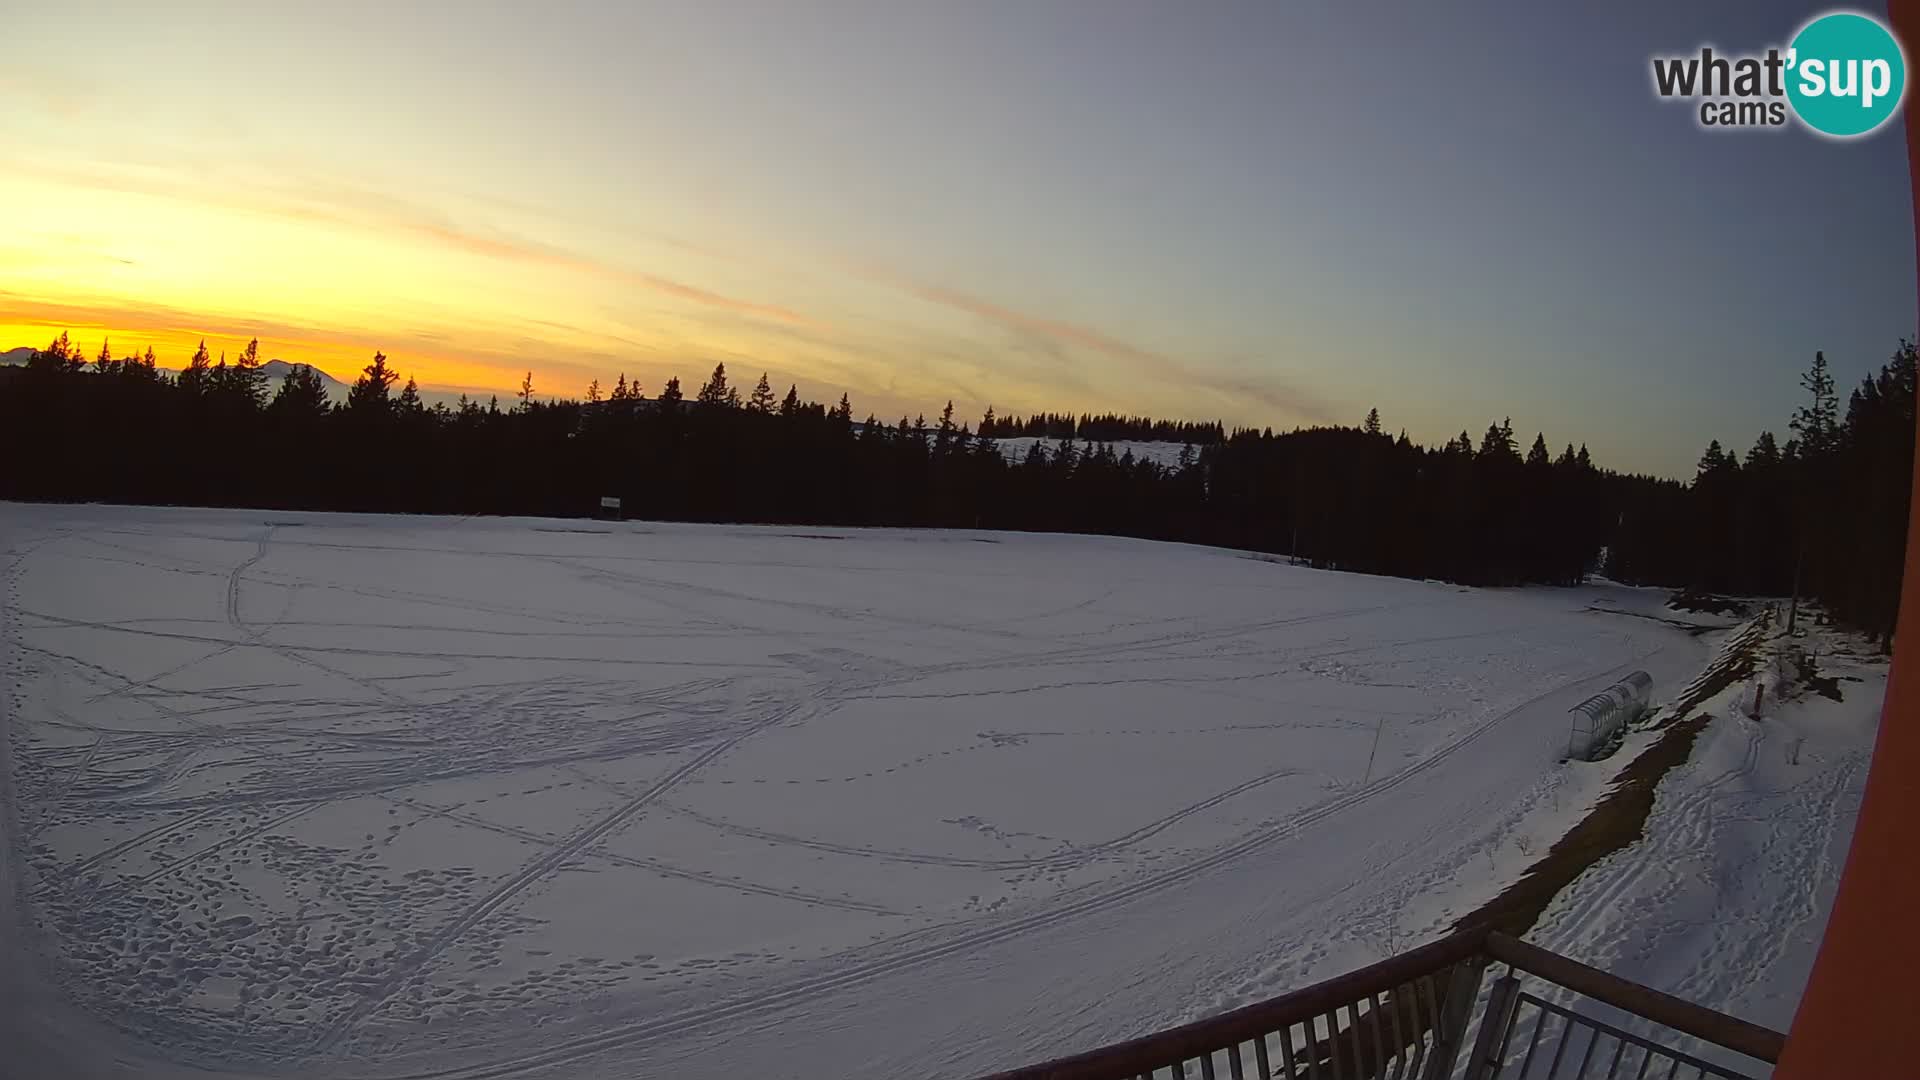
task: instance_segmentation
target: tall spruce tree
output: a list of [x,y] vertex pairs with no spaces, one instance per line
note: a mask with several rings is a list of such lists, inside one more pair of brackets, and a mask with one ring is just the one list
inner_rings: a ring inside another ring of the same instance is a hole
[[695,400],[698,404],[708,407],[728,407],[731,403],[730,398],[737,400],[737,396],[729,386],[724,362],[717,364],[712,374],[698,392]]
[[198,397],[207,393],[211,388],[211,357],[205,341],[202,340],[190,360],[186,368],[182,370],[176,382],[177,389],[190,396]]
[[251,340],[239,355],[233,366],[226,371],[221,388],[223,396],[248,411],[257,410],[264,405],[267,397],[266,376],[261,370],[261,362],[258,355],[258,338]]
[[769,383],[767,374],[763,372],[752,392],[747,407],[752,412],[763,415],[769,415],[774,411],[776,399]]
[[349,414],[363,418],[384,418],[391,413],[391,387],[398,375],[388,367],[384,353],[376,352],[373,361],[363,369],[362,374],[350,388],[345,406]]
[[1550,455],[1545,442],[1543,433],[1537,433],[1536,438],[1529,450],[1526,460],[1526,464],[1532,467],[1547,467],[1550,463]]

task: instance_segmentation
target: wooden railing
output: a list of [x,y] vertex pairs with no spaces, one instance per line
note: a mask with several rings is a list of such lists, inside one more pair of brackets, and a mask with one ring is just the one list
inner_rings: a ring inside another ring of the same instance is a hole
[[[1113,1080],[1154,1077],[1313,1080],[1432,1080],[1588,1076],[1590,1066],[1609,1076],[1667,1076],[1686,1066],[1686,1076],[1743,1077],[1737,1069],[1672,1048],[1655,1037],[1603,1022],[1565,1003],[1527,990],[1520,972],[1552,985],[1551,997],[1578,996],[1763,1063],[1777,1061],[1785,1038],[1773,1032],[1606,973],[1497,932],[1466,930],[1419,949],[1297,991],[1204,1020],[1072,1056],[996,1074],[987,1080]],[[1508,967],[1483,1002],[1480,993],[1482,972],[1496,962]],[[1478,1023],[1473,1049],[1462,1058],[1465,1039]]]

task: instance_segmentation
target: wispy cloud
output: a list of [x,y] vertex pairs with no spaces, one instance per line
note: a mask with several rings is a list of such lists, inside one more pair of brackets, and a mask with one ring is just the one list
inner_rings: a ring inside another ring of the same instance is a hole
[[957,309],[1030,335],[1050,341],[1085,347],[1114,358],[1135,361],[1160,370],[1177,366],[1176,362],[1162,354],[1130,344],[1093,328],[1069,322],[1031,315],[947,288],[896,280],[898,287],[925,300]]
[[[222,316],[118,298],[92,300],[48,300],[21,293],[0,290],[0,323],[57,327],[81,331],[114,330],[167,334],[197,334],[267,338],[290,342],[314,341],[313,327],[259,318]],[[342,331],[327,331],[330,337],[357,341],[358,335]]]
[[481,256],[548,267],[635,284],[652,291],[700,305],[822,331],[826,327],[788,307],[738,298],[659,274],[628,267],[532,239],[464,225],[435,210],[389,196],[363,190],[334,186],[309,189],[307,205],[290,204],[280,208],[286,213],[344,224],[369,224],[388,229],[400,229],[453,248]]
[[[8,167],[62,184],[227,207],[288,219],[364,229],[388,235],[397,232],[469,254],[516,263],[551,268],[631,285],[700,306],[827,333],[829,328],[791,307],[732,296],[677,278],[629,266],[509,232],[467,224],[433,207],[349,184],[307,180],[296,183],[248,183],[223,175],[221,199],[210,198],[207,184],[158,169],[81,170],[16,159]],[[672,243],[686,250],[703,250],[678,239]]]
[[1128,341],[1100,329],[1075,322],[1028,313],[951,288],[914,281],[891,271],[862,267],[854,271],[864,277],[882,282],[928,302],[969,314],[1025,337],[1038,352],[1058,358],[1062,346],[1087,350],[1105,357],[1135,364],[1151,378],[1213,393],[1231,412],[1250,420],[1261,412],[1320,422],[1329,421],[1335,413],[1320,396],[1275,373],[1231,373],[1217,371]]

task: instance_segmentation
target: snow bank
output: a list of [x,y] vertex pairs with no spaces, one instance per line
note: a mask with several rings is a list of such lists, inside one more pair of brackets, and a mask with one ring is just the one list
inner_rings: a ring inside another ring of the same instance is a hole
[[[1683,998],[1780,1031],[1789,1029],[1820,943],[1861,800],[1885,689],[1886,661],[1843,634],[1813,627],[1799,642],[1818,649],[1823,676],[1837,677],[1843,700],[1834,701],[1813,692],[1784,703],[1772,697],[1772,673],[1759,720],[1752,719],[1753,683],[1744,680],[1703,703],[1697,712],[1709,718],[1687,762],[1670,773],[1657,792],[1643,840],[1595,865],[1553,902],[1529,937],[1539,944]],[[1746,1070],[1753,1064],[1688,1039],[1681,1049]],[[1581,1006],[1615,1023],[1631,1023],[1589,1003]]]

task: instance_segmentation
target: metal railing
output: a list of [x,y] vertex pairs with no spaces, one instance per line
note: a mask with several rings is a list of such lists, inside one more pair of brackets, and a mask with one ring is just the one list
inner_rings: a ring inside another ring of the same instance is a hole
[[[1499,1049],[1469,1073],[1470,1080],[1497,1080],[1506,1076],[1519,1080],[1540,1075],[1549,1080],[1560,1078],[1563,1061],[1570,1066],[1569,1080],[1583,1080],[1590,1075],[1589,1066],[1604,1068],[1607,1080],[1622,1076],[1643,1080],[1648,1077],[1673,1079],[1682,1065],[1688,1066],[1696,1077],[1714,1076],[1731,1080],[1752,1080],[1746,1076],[1585,1016],[1523,991],[1508,990],[1501,998],[1503,1008],[1510,1009],[1505,1023],[1488,1024],[1482,1029],[1498,1035]],[[1514,1038],[1516,1032],[1531,1029],[1522,1055]],[[1560,1030],[1542,1042],[1555,1018],[1560,1021]],[[1530,1025],[1526,1013],[1530,1005],[1535,1014]],[[1608,1039],[1612,1039],[1612,1055],[1606,1053]],[[1519,981],[1510,975],[1502,983]],[[1657,1061],[1664,1067],[1651,1069]],[[1533,1069],[1536,1059],[1542,1068]]]
[[[1501,933],[1487,935],[1486,955],[1507,965],[1508,971],[1493,984],[1465,1070],[1466,1080],[1583,1080],[1590,1077],[1666,1080],[1714,1077],[1748,1080],[1753,1072],[1688,1053],[1673,1045],[1676,1035],[1698,1039],[1760,1064],[1773,1064],[1784,1045],[1783,1035],[1609,974]],[[1640,1033],[1604,1021],[1559,999],[1576,996],[1639,1021]],[[1552,988],[1546,996],[1530,991],[1528,975]]]
[[[1592,1016],[1554,998],[1575,995],[1768,1065],[1777,1059],[1785,1037],[1595,969],[1496,932],[1467,929],[1427,946],[1307,988],[1211,1018],[1065,1058],[996,1074],[986,1080],[1117,1080],[1137,1078],[1264,1080],[1507,1080],[1607,1077],[1611,1080],[1723,1077],[1739,1080],[1749,1075]],[[1483,971],[1494,962],[1508,966],[1477,1008]],[[1536,994],[1522,975],[1549,984]],[[1461,1053],[1477,1019],[1472,1051]]]

